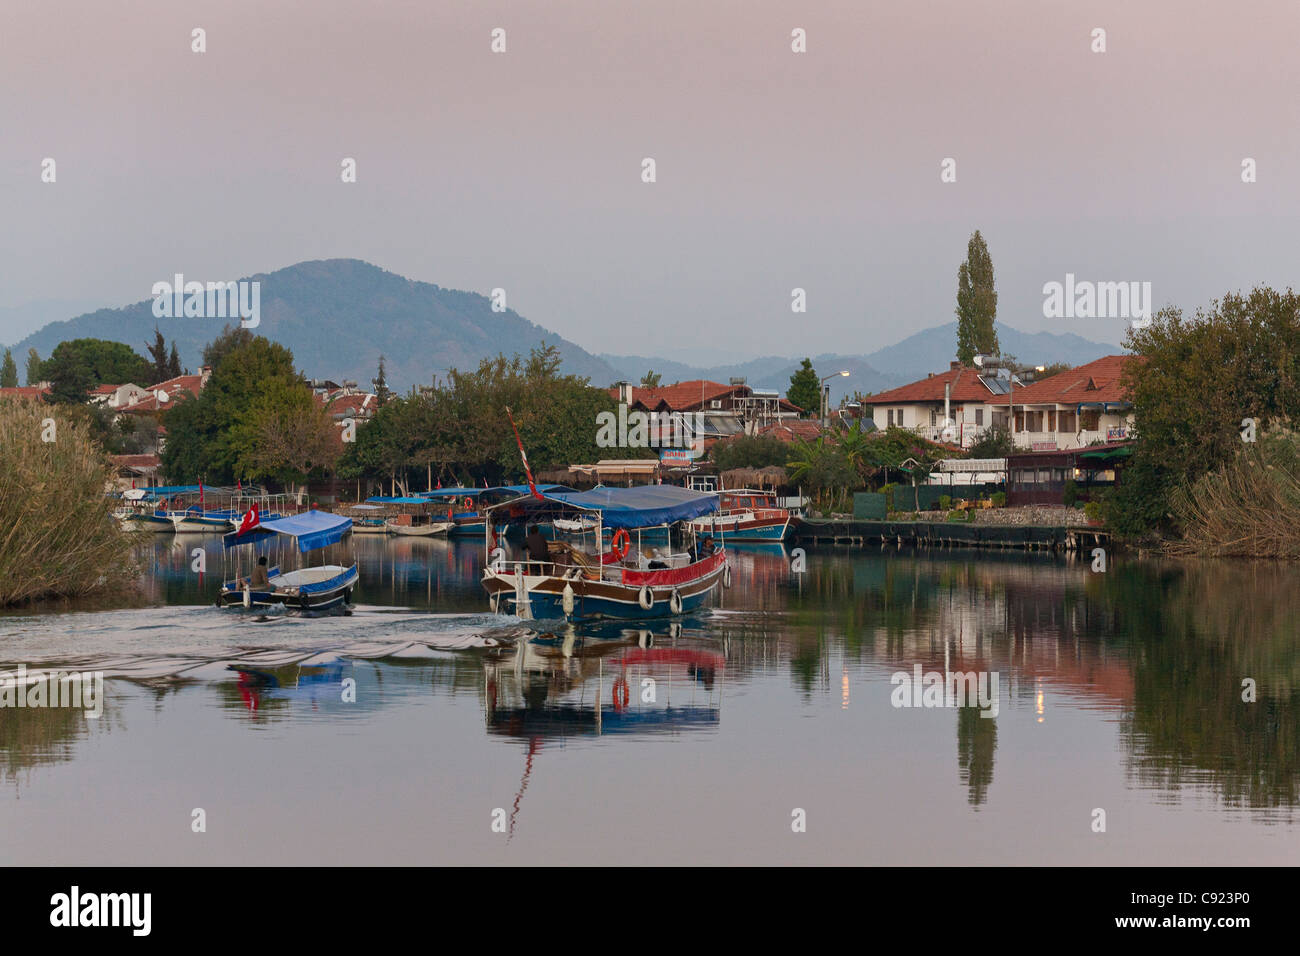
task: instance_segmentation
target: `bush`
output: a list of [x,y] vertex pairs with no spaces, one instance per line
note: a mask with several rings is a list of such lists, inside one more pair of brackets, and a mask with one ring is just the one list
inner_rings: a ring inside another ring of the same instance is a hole
[[952,522],[970,522],[973,512],[969,510],[960,511],[954,510],[948,513],[946,520]]
[[[114,473],[102,448],[94,442],[84,414],[36,402],[18,401],[6,405],[0,420],[0,523],[6,539],[0,551],[0,607],[44,597],[78,596],[106,588],[128,578],[132,537],[121,530],[104,492]],[[50,435],[47,420],[52,420],[53,441],[43,440]]]
[[992,499],[994,507],[1001,508],[1006,506],[1007,499],[1006,492],[999,491],[992,494]]
[[951,510],[952,499],[951,495],[940,495],[939,504],[940,510],[947,511]]
[[1103,520],[1103,507],[1101,502],[1097,501],[1089,501],[1083,506],[1084,513],[1088,520],[1099,522]]
[[886,497],[887,511],[892,512],[895,510],[894,495],[894,491],[896,487],[896,483],[891,482],[883,485],[881,491]]
[[1068,507],[1073,507],[1078,500],[1078,487],[1074,479],[1070,478],[1065,482],[1063,494],[1063,504]]

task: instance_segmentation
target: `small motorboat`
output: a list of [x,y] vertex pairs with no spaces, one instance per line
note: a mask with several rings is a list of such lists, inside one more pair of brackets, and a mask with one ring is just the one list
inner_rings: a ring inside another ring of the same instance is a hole
[[295,516],[258,522],[255,515],[249,527],[224,535],[225,554],[234,556],[234,577],[224,575],[218,602],[219,606],[263,610],[276,606],[306,611],[321,611],[349,604],[358,578],[356,563],[310,565],[283,572],[278,561],[268,569],[265,584],[255,586],[250,578],[258,557],[264,556],[268,545],[292,544],[300,557],[321,551],[350,537],[352,526],[351,518],[319,511],[309,511]]

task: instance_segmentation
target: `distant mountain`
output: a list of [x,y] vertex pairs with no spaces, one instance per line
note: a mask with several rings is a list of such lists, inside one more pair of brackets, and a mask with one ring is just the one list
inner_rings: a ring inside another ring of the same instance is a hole
[[[923,378],[929,373],[946,370],[955,358],[956,321],[915,333],[900,342],[865,355],[822,354],[810,357],[821,378],[847,369],[849,377],[837,377],[830,381],[832,402],[855,392],[873,393]],[[602,354],[597,357],[616,370],[620,378],[636,383],[650,370],[660,373],[664,382],[702,378],[725,382],[732,377],[745,377],[751,386],[778,389],[783,395],[802,358],[765,357],[734,365],[696,367],[659,358]],[[1026,333],[998,323],[999,344],[1004,353],[1011,354],[1024,364],[1048,364],[1065,361],[1074,366],[1123,351],[1119,346],[1089,341],[1074,334]]]
[[[261,321],[255,332],[292,349],[296,366],[310,378],[353,379],[366,386],[376,373],[379,356],[384,355],[389,386],[398,391],[445,376],[447,368],[468,369],[499,353],[525,355],[544,340],[559,347],[565,372],[590,377],[595,385],[605,386],[620,377],[612,368],[580,347],[510,311],[493,312],[488,297],[411,280],[356,259],[335,259],[300,263],[274,272],[246,277],[260,282]],[[156,324],[170,342],[176,341],[182,363],[195,371],[201,363],[202,348],[219,334],[226,320],[211,318],[154,318],[151,298],[119,309],[102,309],[65,321],[50,323],[13,346],[14,356],[24,356],[31,346],[45,359],[59,342],[80,337],[93,337],[125,342],[143,354]]]
[[[802,356],[768,356],[728,365],[699,367],[656,357],[595,355],[509,310],[496,314],[485,296],[412,280],[356,259],[335,259],[300,263],[274,272],[247,277],[261,282],[261,320],[257,333],[292,349],[297,367],[311,378],[352,379],[368,386],[383,353],[390,387],[398,391],[445,376],[447,368],[471,369],[482,359],[499,353],[524,355],[544,340],[559,347],[565,372],[589,377],[594,385],[605,386],[621,379],[638,383],[649,369],[659,373],[664,383],[702,378],[721,381],[743,376],[751,386],[785,392]],[[197,371],[204,346],[219,334],[226,320],[202,318],[154,318],[152,298],[118,309],[101,309],[64,321],[52,321],[11,347],[21,373],[28,348],[35,347],[44,359],[62,341],[85,336],[125,342],[143,355],[156,324],[170,342],[176,341],[183,365]],[[956,322],[915,333],[895,344],[865,355],[823,354],[810,357],[821,377],[846,369],[849,377],[835,377],[831,384],[832,401],[854,392],[871,393],[906,383],[947,368],[955,353]],[[1026,333],[998,324],[1001,348],[1026,364],[1081,363],[1122,350],[1116,345],[1092,342],[1072,334]]]
[[[0,307],[0,342],[10,342],[33,333],[49,323],[83,313],[94,308],[98,303],[94,301],[63,299],[47,299],[28,302],[20,306]],[[25,358],[18,362],[18,354],[15,350],[14,354],[21,372]]]

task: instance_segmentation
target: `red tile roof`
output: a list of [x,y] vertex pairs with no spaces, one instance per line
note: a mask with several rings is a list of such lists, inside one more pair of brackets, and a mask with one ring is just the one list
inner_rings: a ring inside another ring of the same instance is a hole
[[942,402],[945,396],[944,387],[946,383],[951,383],[950,401],[958,403],[996,401],[998,397],[979,380],[979,370],[963,366],[930,376],[924,379],[864,398],[864,404],[873,405]]
[[192,396],[198,396],[204,382],[201,374],[179,376],[151,386],[147,389],[148,397],[137,402],[122,407],[119,411],[129,413],[157,411],[160,406],[156,395],[161,389],[170,397],[163,407],[170,407],[172,403],[180,394],[187,393]]
[[766,437],[775,437],[783,441],[791,442],[797,439],[812,440],[823,434],[820,422],[813,420],[791,420],[771,424],[759,430],[758,435]]
[[0,398],[9,398],[33,400],[39,399],[42,395],[47,394],[51,391],[50,387],[36,387],[10,387],[0,388]]
[[1015,405],[1058,403],[1067,404],[1128,401],[1128,397],[1120,384],[1120,377],[1126,365],[1138,357],[1130,355],[1110,355],[1015,390]]
[[92,395],[106,395],[111,394],[117,390],[121,386],[112,384],[102,384],[92,389],[90,393]]
[[[744,388],[744,386],[734,386],[706,380],[692,380],[654,388],[632,387],[632,403],[641,405],[653,410],[665,404],[669,411],[678,411],[700,407],[701,403],[718,398]],[[609,390],[612,397],[618,400],[620,391],[617,386]]]

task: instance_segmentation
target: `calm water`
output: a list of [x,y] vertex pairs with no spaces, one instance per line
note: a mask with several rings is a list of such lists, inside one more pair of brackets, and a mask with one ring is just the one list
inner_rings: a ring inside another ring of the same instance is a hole
[[[0,665],[104,671],[106,706],[97,720],[74,708],[0,709],[0,852],[5,863],[280,864],[465,862],[1030,864],[1293,863],[1300,859],[1300,569],[1248,564],[1175,565],[1114,559],[1103,575],[1083,563],[1023,554],[812,551],[800,576],[780,547],[737,551],[731,588],[710,611],[674,624],[544,629],[489,612],[478,584],[481,544],[358,537],[361,583],[353,615],[310,620],[281,616],[260,620],[211,607],[219,576],[218,538],[160,537],[145,547],[145,607],[0,615]],[[996,681],[996,706],[896,707],[892,674],[970,670]],[[210,575],[191,572],[192,548],[208,548]],[[203,808],[207,831],[192,832],[194,809]],[[1241,701],[1245,679],[1255,682],[1257,701]],[[796,807],[806,815],[806,832],[791,831]],[[1105,810],[1105,833],[1093,832],[1094,810]]]

